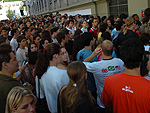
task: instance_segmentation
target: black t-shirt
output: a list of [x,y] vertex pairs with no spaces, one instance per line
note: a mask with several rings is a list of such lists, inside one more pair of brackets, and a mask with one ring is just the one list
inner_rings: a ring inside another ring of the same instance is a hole
[[120,57],[120,53],[119,50],[124,41],[128,40],[129,39],[134,38],[139,39],[139,35],[135,32],[134,32],[131,30],[127,30],[127,32],[124,36],[123,32],[119,33],[116,45],[114,45],[116,50],[115,50],[117,57]]

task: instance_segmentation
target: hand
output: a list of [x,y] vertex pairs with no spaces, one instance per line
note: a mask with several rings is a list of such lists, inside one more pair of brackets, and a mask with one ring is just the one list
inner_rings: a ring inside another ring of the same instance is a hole
[[102,52],[102,48],[101,47],[97,47],[94,51],[93,54],[96,56],[100,53]]
[[25,70],[26,66],[27,65],[24,65],[20,67],[19,72],[21,73]]

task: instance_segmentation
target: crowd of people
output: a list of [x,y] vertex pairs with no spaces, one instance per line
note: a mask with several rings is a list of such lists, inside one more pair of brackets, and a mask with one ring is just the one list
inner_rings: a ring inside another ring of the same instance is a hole
[[150,41],[150,8],[146,8],[144,12],[145,16],[140,22],[138,14],[134,14],[129,18],[126,14],[122,14],[116,18],[113,14],[108,17],[104,16],[101,19],[100,16],[86,16],[78,14],[75,16],[69,16],[66,14],[62,15],[57,12],[56,15],[51,14],[47,15],[25,17],[17,19],[0,21],[1,34],[0,39],[0,113],[78,113],[146,113],[150,113]]

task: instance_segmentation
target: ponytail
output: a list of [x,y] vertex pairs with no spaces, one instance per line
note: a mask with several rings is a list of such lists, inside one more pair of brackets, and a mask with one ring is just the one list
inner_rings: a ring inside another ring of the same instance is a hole
[[128,27],[126,27],[128,26],[124,27],[123,31],[123,35],[125,35],[127,33]]

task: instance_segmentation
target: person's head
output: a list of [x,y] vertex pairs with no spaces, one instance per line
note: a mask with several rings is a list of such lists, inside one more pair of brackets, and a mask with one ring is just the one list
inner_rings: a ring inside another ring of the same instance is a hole
[[89,32],[86,32],[81,35],[81,40],[84,46],[92,46],[93,44],[93,33]]
[[42,36],[42,29],[38,28],[35,33],[35,35],[39,35]]
[[133,14],[132,16],[135,21],[138,20],[139,22],[139,16],[137,14]]
[[41,40],[40,35],[35,36],[33,37],[33,41],[38,45],[40,44],[40,38]]
[[0,44],[5,43],[9,45],[10,43],[10,42],[7,37],[0,37]]
[[94,18],[91,14],[89,17],[89,20],[95,19]]
[[40,42],[40,47],[38,48],[43,49],[47,48],[46,47],[50,42],[50,40],[48,39],[42,39]]
[[113,48],[113,43],[109,40],[104,40],[101,45],[102,50],[102,54],[104,54],[106,56],[112,56]]
[[[144,51],[144,46],[139,39],[136,39],[132,38],[134,39],[129,39],[124,42],[119,51],[120,51],[120,57],[123,61],[126,68],[129,69],[139,68],[141,63],[143,59]],[[135,57],[136,55],[136,59]]]
[[31,29],[28,28],[30,27],[23,27],[22,30],[23,35],[27,37],[28,38],[31,34]]
[[88,26],[88,24],[86,20],[85,19],[82,23],[82,27],[85,28],[89,27]]
[[66,36],[64,37],[69,38],[69,30],[65,28],[64,28],[60,31]]
[[100,16],[96,16],[96,17],[98,20],[98,25],[101,21],[101,20]]
[[13,88],[12,88],[10,92],[8,93],[6,105],[6,110],[5,110],[6,112],[4,113],[35,113],[35,110],[36,98],[33,94],[32,91],[29,90],[29,89],[22,87],[17,86]]
[[12,29],[11,34],[11,35],[16,37],[20,34],[19,33],[18,29]]
[[87,98],[93,103],[91,96],[91,95],[88,90],[87,85],[87,71],[85,66],[82,62],[78,61],[75,61],[71,63],[68,66],[67,73],[69,77],[70,81],[69,79],[69,84],[68,84],[65,92],[64,93],[64,100],[68,102],[65,105],[65,106],[68,112],[69,111],[73,111],[78,104],[77,102],[82,98],[82,97]]
[[57,27],[53,27],[55,28],[52,28],[50,32],[51,32],[51,36],[52,34],[55,38],[59,30],[59,28]]
[[31,23],[29,20],[26,22],[26,26],[29,27],[30,27]]
[[124,21],[125,23],[125,21],[128,16],[126,14],[122,13],[120,16],[121,21]]
[[36,43],[32,42],[30,43],[29,44],[28,49],[28,53],[38,51],[38,48]]
[[134,19],[131,17],[127,17],[126,21],[125,19],[125,24],[126,26],[123,31],[124,36],[126,34],[128,29],[133,30],[134,29],[136,24],[135,23]]
[[76,35],[81,35],[83,32],[79,29],[78,28],[75,32],[74,37],[78,36]]
[[61,21],[63,24],[66,20],[66,16],[62,16]]
[[69,35],[68,40],[70,40],[74,39],[74,36],[71,31],[69,31]]
[[144,12],[144,14],[145,16],[150,18],[150,8],[146,8]]
[[54,63],[52,64],[57,66],[60,62],[61,58],[60,53],[61,52],[60,45],[57,43],[52,43],[48,44],[45,48],[45,51],[41,50],[40,50],[38,54],[38,58],[36,63],[35,74],[36,75],[40,78],[41,78],[41,77],[47,70],[48,66],[51,66],[51,63],[49,62],[53,62]]
[[[56,38],[60,45],[62,44],[68,43],[68,37],[65,37],[64,33],[63,32],[59,32],[56,37]],[[63,46],[64,46],[65,45],[63,45]]]
[[139,30],[140,26],[141,26],[141,22],[138,20],[136,20],[135,23],[136,24],[134,28],[135,30]]
[[114,26],[115,26],[115,27],[117,31],[121,31],[125,28],[124,27],[125,22],[123,21],[117,21]]
[[55,22],[55,27],[60,27],[59,22]]
[[65,47],[62,46],[61,49],[61,54],[60,52],[61,58],[61,62],[68,62],[68,55],[66,50]]
[[106,31],[108,27],[108,24],[106,23],[102,23],[100,26],[100,32],[102,32],[102,33]]
[[73,58],[73,61],[77,61],[77,60],[76,56],[79,51],[84,48],[84,46],[81,39],[81,35],[77,35],[74,39],[73,46],[73,56],[72,54]]
[[16,58],[13,52],[12,51],[11,46],[6,44],[1,44],[0,47],[0,71],[5,71],[3,72],[8,71],[6,72],[10,73],[10,75],[14,73],[18,70],[18,60],[16,60]]
[[24,26],[24,24],[21,20],[19,23],[19,27],[21,31]]
[[[69,85],[72,85],[72,87],[76,88],[76,87],[80,87],[81,83],[83,85],[85,84],[83,82],[87,81],[87,70],[85,66],[82,62],[78,61],[75,61],[71,63],[68,65],[67,73],[69,77],[70,80]],[[73,85],[75,82],[77,86],[75,87],[74,85],[73,87]],[[87,88],[87,86],[84,87]]]
[[16,23],[12,23],[11,27],[12,29],[16,29]]
[[107,19],[107,17],[105,16],[102,17],[102,22],[105,23],[106,23]]
[[19,47],[25,48],[24,47],[26,46],[27,42],[26,41],[26,37],[22,35],[19,35],[17,39],[17,41],[19,45]]
[[98,26],[98,22],[97,18],[93,18],[95,19],[92,19],[91,23],[92,21],[92,27],[96,28]]
[[108,40],[112,41],[111,36],[112,35],[108,32],[103,32],[101,36],[103,39],[104,40]]
[[8,31],[7,27],[2,27],[1,31],[1,35],[4,37],[7,37],[8,35]]
[[148,23],[150,19],[150,8],[146,8],[144,12],[145,17],[144,17],[142,21],[143,21],[143,24]]
[[[125,22],[125,23],[128,28],[133,27],[134,29],[135,23],[135,22],[133,18],[132,17],[128,17]],[[134,25],[133,26],[133,24],[134,24]]]
[[107,23],[110,28],[112,25],[111,20],[107,19]]
[[74,24],[74,21],[73,20],[69,20],[68,22],[68,26],[71,30]]

